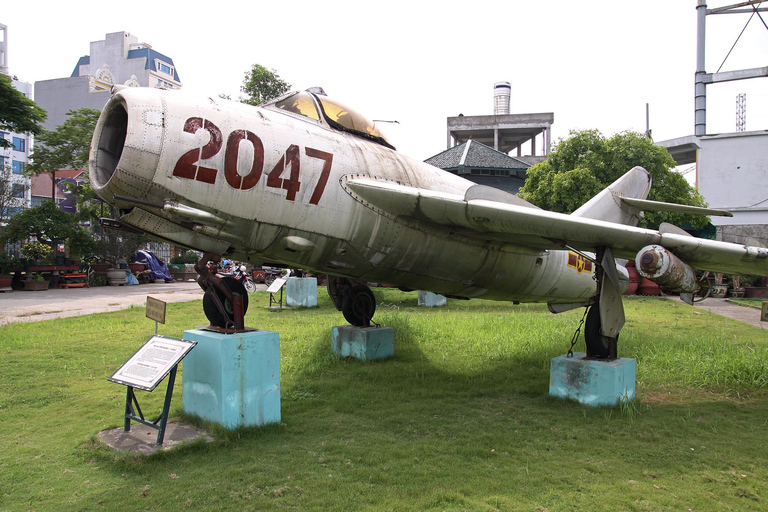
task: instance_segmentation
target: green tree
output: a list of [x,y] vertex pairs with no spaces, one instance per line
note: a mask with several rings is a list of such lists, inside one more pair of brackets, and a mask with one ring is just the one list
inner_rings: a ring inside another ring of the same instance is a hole
[[[32,100],[28,98],[15,88],[10,77],[0,73],[0,129],[18,133],[26,133],[34,135],[40,134],[44,129],[40,124],[46,120],[47,113]],[[10,147],[13,142],[0,138],[0,147]]]
[[11,217],[2,235],[3,240],[9,242],[19,242],[27,240],[32,236],[36,237],[38,242],[48,245],[56,254],[57,244],[69,242],[71,253],[81,255],[90,251],[94,241],[88,230],[78,224],[75,215],[60,210],[54,202],[46,202],[38,206],[24,210]]
[[53,131],[45,130],[37,136],[35,148],[29,157],[31,161],[25,168],[25,173],[34,176],[47,172],[52,174],[52,198],[55,198],[55,175],[57,171],[64,169],[81,169],[86,168],[88,162],[91,140],[100,113],[97,109],[81,108],[77,110],[71,110],[67,113],[69,117]]
[[[606,139],[598,130],[571,131],[568,139],[561,139],[545,161],[528,169],[526,182],[519,192],[520,197],[544,209],[564,213],[571,213],[604,188],[635,166],[641,166],[650,172],[653,183],[648,199],[697,206],[706,206],[703,197],[689,185],[683,176],[673,170],[675,162],[666,149],[656,145],[649,139],[636,132],[623,132]],[[662,212],[647,212],[639,224],[644,227],[656,228],[663,222],[670,222],[676,225],[689,224],[693,227],[704,227],[709,219],[704,216]]]
[[292,86],[281,78],[274,69],[270,70],[258,64],[254,64],[250,70],[246,72],[244,81],[241,87],[241,91],[249,96],[241,100],[245,104],[258,105],[277,97],[289,91]]

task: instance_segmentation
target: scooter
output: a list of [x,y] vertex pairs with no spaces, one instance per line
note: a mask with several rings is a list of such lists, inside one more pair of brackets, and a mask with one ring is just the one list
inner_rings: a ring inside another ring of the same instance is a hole
[[242,282],[247,292],[251,293],[256,291],[256,285],[253,281],[251,277],[246,271],[246,267],[242,265],[234,268],[232,272],[232,276],[236,279]]

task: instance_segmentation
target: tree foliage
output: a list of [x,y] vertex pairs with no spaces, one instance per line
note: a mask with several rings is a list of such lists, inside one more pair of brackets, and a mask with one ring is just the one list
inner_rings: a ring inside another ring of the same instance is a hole
[[56,251],[58,244],[68,242],[70,246],[70,251],[74,254],[83,254],[91,250],[93,242],[91,234],[83,227],[78,224],[75,215],[60,210],[54,202],[48,201],[38,206],[24,210],[10,218],[1,238],[9,242],[16,242],[28,240],[31,236],[35,236],[39,242],[46,244]]
[[25,167],[27,174],[36,175],[45,172],[55,172],[62,169],[82,169],[86,167],[88,162],[91,140],[100,113],[97,109],[81,108],[77,110],[71,110],[67,113],[69,117],[53,131],[45,130],[37,137],[34,151],[30,156],[31,162]]
[[[653,183],[648,199],[696,206],[706,206],[703,197],[689,185],[683,176],[673,171],[675,162],[666,149],[656,145],[644,136],[635,132],[623,132],[606,139],[598,130],[571,131],[568,139],[561,139],[545,161],[528,169],[526,182],[519,192],[520,197],[544,209],[564,213],[571,213],[596,194],[635,166],[641,166],[650,172]],[[670,222],[676,225],[689,224],[694,227],[702,227],[708,223],[708,217],[662,212],[646,212],[640,226],[656,228],[663,222]]]
[[289,91],[292,86],[280,77],[274,69],[270,70],[258,64],[254,64],[250,70],[246,72],[244,81],[241,87],[241,91],[249,96],[241,100],[245,104],[258,105],[281,95]]
[[[44,129],[40,123],[45,121],[47,114],[42,108],[15,88],[10,77],[0,73],[0,129],[18,133],[26,133],[34,135],[40,134]],[[0,139],[0,147],[8,147],[12,145],[11,141]]]

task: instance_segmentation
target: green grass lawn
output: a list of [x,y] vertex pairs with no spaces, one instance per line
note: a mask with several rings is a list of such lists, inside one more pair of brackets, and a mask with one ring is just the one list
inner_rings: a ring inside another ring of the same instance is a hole
[[[764,330],[698,311],[674,300],[626,299],[627,324],[620,338],[619,354],[637,359],[637,399],[619,408],[590,408],[548,396],[549,360],[566,352],[582,311],[551,315],[545,306],[450,300],[447,308],[417,308],[415,295],[388,289],[375,289],[380,306],[375,320],[395,329],[395,358],[378,363],[337,358],[330,350],[330,328],[345,322],[321,290],[318,309],[267,310],[268,294],[252,294],[246,325],[280,332],[282,423],[228,432],[207,424],[217,438],[212,444],[196,443],[147,456],[111,452],[96,440],[97,431],[122,426],[125,388],[106,380],[154,331],[154,323],[144,317],[144,308],[90,316],[0,327],[0,511],[125,510],[639,510],[768,510],[768,341]],[[181,338],[183,330],[206,323],[199,301],[168,305],[168,322],[159,333]],[[164,382],[152,393],[136,392],[147,417],[159,413],[164,395]],[[172,419],[190,421],[181,411],[181,371],[172,406]]]

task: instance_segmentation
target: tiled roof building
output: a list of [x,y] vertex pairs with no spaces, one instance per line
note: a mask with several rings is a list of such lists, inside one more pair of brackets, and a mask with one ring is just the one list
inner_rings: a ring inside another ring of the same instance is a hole
[[479,184],[494,187],[513,194],[517,193],[524,183],[529,164],[473,140],[470,140],[442,152],[424,161],[425,162]]

